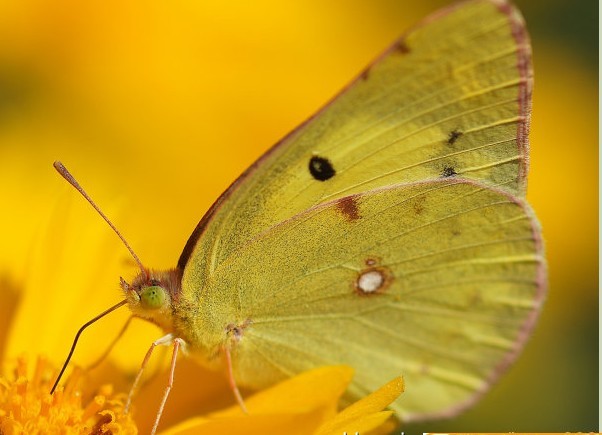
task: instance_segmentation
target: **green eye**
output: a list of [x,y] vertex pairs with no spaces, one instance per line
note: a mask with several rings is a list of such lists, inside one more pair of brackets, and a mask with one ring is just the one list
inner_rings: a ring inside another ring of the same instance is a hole
[[165,291],[162,287],[158,286],[149,286],[142,289],[140,293],[140,297],[141,305],[146,308],[154,309],[161,308],[164,303],[166,298]]

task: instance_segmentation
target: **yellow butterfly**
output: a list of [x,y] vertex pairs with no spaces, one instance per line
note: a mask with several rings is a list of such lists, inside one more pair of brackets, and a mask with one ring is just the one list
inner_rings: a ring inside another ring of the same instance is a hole
[[440,11],[402,37],[333,101],[261,157],[218,199],[196,227],[174,269],[166,271],[143,270],[130,284],[122,281],[127,303],[134,314],[158,325],[168,334],[154,344],[175,344],[174,359],[180,347],[209,367],[229,371],[234,384],[259,389],[319,365],[347,364],[357,371],[346,399],[361,398],[396,376],[403,375],[407,391],[391,406],[402,421],[454,415],[474,402],[516,357],[532,329],[544,299],[547,278],[540,227],[524,199],[528,169],[528,137],[532,84],[531,54],[528,36],[520,13],[504,0],[471,0]]

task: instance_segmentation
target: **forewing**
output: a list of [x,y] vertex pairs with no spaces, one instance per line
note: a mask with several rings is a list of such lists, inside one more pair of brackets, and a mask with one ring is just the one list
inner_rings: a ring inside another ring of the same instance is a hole
[[384,186],[441,177],[460,177],[478,180],[520,196],[524,194],[528,162],[527,136],[531,93],[530,46],[522,19],[517,11],[502,0],[477,0],[456,5],[428,19],[394,44],[348,88],[315,116],[273,148],[240,177],[222,196],[198,225],[179,260],[179,267],[188,269],[184,278],[200,284],[239,246],[272,226],[321,203]]
[[199,324],[208,334],[223,337],[237,325],[233,356],[235,377],[240,384],[260,388],[312,367],[334,364],[347,364],[357,369],[349,398],[363,397],[398,375],[403,375],[407,389],[393,407],[403,420],[451,414],[471,403],[515,357],[529,333],[543,300],[545,281],[545,271],[539,227],[528,207],[519,198],[476,182],[448,179],[394,186],[366,192],[317,206],[275,227],[238,250],[217,269],[200,298],[204,324]]

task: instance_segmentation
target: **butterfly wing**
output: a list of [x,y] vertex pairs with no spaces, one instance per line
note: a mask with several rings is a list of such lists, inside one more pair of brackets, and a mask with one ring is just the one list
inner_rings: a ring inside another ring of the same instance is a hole
[[[350,394],[359,397],[401,373],[406,377],[407,391],[394,408],[405,418],[439,413],[463,406],[483,389],[520,346],[539,306],[544,281],[539,236],[529,211],[519,198],[524,196],[528,166],[528,130],[532,79],[529,42],[520,14],[503,0],[474,0],[454,6],[430,18],[399,40],[332,102],[252,165],[217,201],[195,229],[177,264],[183,271],[180,311],[195,314],[187,319],[195,333],[187,341],[205,359],[217,359],[227,331],[243,337],[234,356],[236,376],[241,384],[262,387],[311,366],[349,362],[358,372]],[[388,287],[384,292],[362,296],[352,286],[378,286],[378,272],[356,282],[363,268],[379,266]],[[475,181],[456,183],[461,178]]]
[[236,324],[236,344],[232,347],[236,382],[258,389],[305,370],[322,365],[347,364],[357,370],[349,391],[350,399],[362,397],[400,374],[405,377],[406,391],[392,407],[404,421],[439,414],[452,413],[471,403],[516,355],[532,326],[544,296],[545,271],[539,230],[529,208],[522,201],[505,192],[470,181],[448,179],[399,185],[368,191],[314,207],[278,225],[236,251],[216,271],[201,294],[201,320],[207,338],[223,345]]
[[181,269],[193,262],[195,283],[202,282],[241,244],[274,225],[320,203],[383,186],[445,176],[458,176],[475,179],[501,187],[519,196],[524,194],[528,167],[528,147],[527,138],[532,80],[528,37],[519,13],[503,1],[476,0],[457,5],[430,18],[400,39],[342,93],[316,115],[274,147],[252,166],[224,193],[194,231],[179,261]]

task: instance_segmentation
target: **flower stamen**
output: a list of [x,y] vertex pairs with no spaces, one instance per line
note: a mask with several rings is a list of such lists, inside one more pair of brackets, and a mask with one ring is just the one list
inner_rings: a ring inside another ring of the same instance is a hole
[[48,394],[57,370],[45,359],[40,357],[36,361],[30,378],[28,377],[29,367],[28,360],[23,357],[17,359],[12,376],[0,376],[0,433],[12,433],[16,434],[29,433],[60,434],[67,433],[90,433],[101,434],[112,433],[137,434],[137,429],[130,415],[124,413],[124,394],[114,396],[112,386],[104,385],[89,402],[82,399],[83,370],[76,368],[64,386],[57,388],[53,395]]

